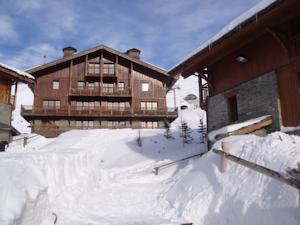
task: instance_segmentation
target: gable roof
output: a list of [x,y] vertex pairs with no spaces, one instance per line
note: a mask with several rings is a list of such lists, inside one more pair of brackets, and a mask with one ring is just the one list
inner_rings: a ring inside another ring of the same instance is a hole
[[262,16],[264,14],[268,12],[274,7],[275,7],[284,1],[282,0],[262,0],[253,7],[233,20],[228,24],[220,31],[215,35],[211,38],[202,44],[196,49],[182,60],[171,68],[169,69],[169,73],[173,75],[191,61],[195,57],[200,55],[208,49],[214,44],[223,40],[224,39],[228,38],[236,33],[237,30],[243,25],[243,26],[250,22],[258,16]]
[[28,73],[15,68],[2,63],[0,63],[0,71],[2,75],[7,77],[9,79],[31,84],[34,83],[34,77]]
[[166,70],[163,69],[146,62],[130,57],[126,54],[111,48],[104,45],[100,45],[98,46],[72,55],[72,56],[56,60],[49,63],[38,66],[27,70],[26,72],[31,74],[50,67],[78,58],[91,53],[96,52],[94,51],[104,50],[118,56],[150,69],[163,75],[171,78],[169,74]]

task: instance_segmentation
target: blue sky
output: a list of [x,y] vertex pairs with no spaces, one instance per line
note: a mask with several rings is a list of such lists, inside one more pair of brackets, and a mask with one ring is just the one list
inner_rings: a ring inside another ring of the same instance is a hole
[[134,47],[139,48],[142,52],[142,59],[158,66],[168,69],[182,59],[201,44],[216,33],[231,20],[256,4],[260,0],[97,0],[7,0],[0,0],[0,61],[21,69],[25,69],[44,63],[43,55],[47,55],[47,62],[62,57],[62,48],[66,46],[73,46],[80,51],[103,44],[121,51]]

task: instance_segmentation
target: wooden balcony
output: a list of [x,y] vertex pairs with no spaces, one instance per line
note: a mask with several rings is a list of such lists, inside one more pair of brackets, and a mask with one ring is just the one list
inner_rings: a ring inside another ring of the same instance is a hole
[[109,77],[113,78],[117,77],[115,73],[103,73],[104,74],[101,76],[105,77]]
[[144,109],[136,110],[134,111],[133,115],[139,117],[147,117],[151,116],[158,117],[165,117],[163,116],[172,117],[177,117],[178,115],[178,111],[176,107],[176,109],[170,108],[164,108],[166,109],[149,110],[142,110]]
[[70,96],[99,96],[100,94],[100,89],[98,88],[90,88],[86,87],[81,89],[75,88],[71,88]]
[[105,96],[114,97],[112,96],[119,97],[129,97],[133,96],[131,94],[131,90],[128,88],[123,89],[119,89],[118,87],[109,88],[105,87],[102,87],[101,90],[101,96]]
[[131,113],[130,112],[130,108],[121,108],[123,109],[117,108],[98,107],[91,108],[89,107],[80,107],[72,106],[70,111],[70,115],[72,116],[95,117],[105,116],[112,117],[130,117]]
[[98,73],[88,73],[84,76],[92,78],[99,78],[100,80],[100,74]]
[[122,90],[117,87],[109,88],[108,87],[96,88],[93,89],[85,87],[85,88],[80,89],[76,88],[72,88],[70,94],[70,96],[76,97],[77,96],[86,97],[91,96],[95,97],[99,96],[114,97],[130,97],[132,96],[131,91],[128,87],[126,90],[126,88]]

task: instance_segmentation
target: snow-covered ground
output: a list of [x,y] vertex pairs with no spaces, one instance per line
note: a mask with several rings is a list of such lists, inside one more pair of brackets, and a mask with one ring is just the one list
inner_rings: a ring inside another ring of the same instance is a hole
[[[275,225],[290,224],[299,224],[298,191],[284,184],[233,163],[230,163],[227,172],[221,174],[218,169],[220,157],[211,152],[206,153],[203,157],[191,159],[162,170],[155,176],[152,171],[155,166],[205,151],[207,146],[199,143],[199,135],[196,131],[200,118],[206,114],[199,110],[184,110],[181,115],[172,125],[171,131],[175,139],[167,139],[163,136],[164,130],[141,130],[143,146],[138,146],[137,141],[138,131],[129,129],[117,130],[93,130],[85,131],[75,130],[62,134],[58,138],[48,139],[38,136],[31,139],[25,149],[22,146],[22,141],[15,141],[6,153],[0,154],[0,225],[7,225],[47,225],[52,224],[57,215],[57,225],[73,225],[158,224],[179,224],[185,222],[192,222],[197,225],[204,224],[214,225],[269,224]],[[231,152],[238,156],[282,172],[289,167],[295,167],[300,160],[300,138],[277,132],[262,138],[251,135],[225,138],[230,144]],[[183,145],[179,129],[180,121],[186,121],[193,130],[194,143]],[[220,144],[218,141],[213,147],[219,148]]]

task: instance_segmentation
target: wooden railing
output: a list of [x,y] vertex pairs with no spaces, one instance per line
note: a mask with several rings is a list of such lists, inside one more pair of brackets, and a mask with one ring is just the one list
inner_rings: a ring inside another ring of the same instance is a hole
[[131,112],[131,108],[125,107],[126,108],[114,107],[110,108],[106,107],[84,107],[70,106],[70,110],[66,109],[44,109],[44,108],[22,105],[21,108],[21,114],[24,116],[42,115],[49,116],[88,116],[92,117],[107,116],[124,116],[128,117],[141,116],[166,116],[164,115],[176,117],[178,114],[177,109],[173,109],[169,110],[167,108],[163,109],[153,110],[139,110]]
[[99,87],[97,88],[93,88],[93,89],[86,87],[85,87],[81,89],[76,88],[72,88],[71,91],[70,95],[77,96],[98,96],[100,95],[100,91]]
[[70,94],[72,96],[129,96],[130,98],[131,94],[131,90],[127,88],[125,89],[119,89],[118,87],[114,87],[110,88],[106,87],[98,88],[100,87],[95,88],[91,88],[85,87],[81,89],[76,88],[72,88]]

